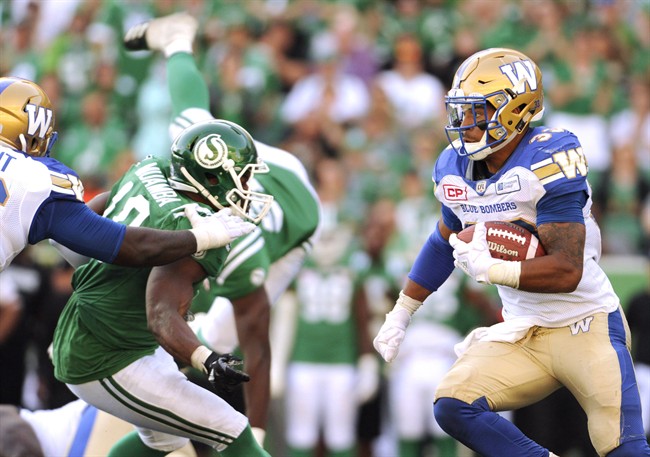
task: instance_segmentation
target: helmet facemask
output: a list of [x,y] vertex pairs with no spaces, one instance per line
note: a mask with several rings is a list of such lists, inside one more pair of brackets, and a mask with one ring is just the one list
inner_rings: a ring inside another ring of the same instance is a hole
[[[223,171],[228,173],[231,188],[223,196],[220,201],[219,197],[213,194],[188,172],[186,167],[180,168],[182,174],[192,185],[193,191],[197,192],[207,199],[217,209],[231,208],[233,213],[256,224],[260,222],[268,212],[273,199],[270,195],[250,190],[246,188],[250,179],[255,174],[269,172],[268,166],[260,160],[258,164],[248,164],[239,173],[235,168],[233,160],[227,160],[223,167]],[[206,179],[215,184],[219,184],[224,175],[220,173],[221,178],[214,174],[206,173]]]

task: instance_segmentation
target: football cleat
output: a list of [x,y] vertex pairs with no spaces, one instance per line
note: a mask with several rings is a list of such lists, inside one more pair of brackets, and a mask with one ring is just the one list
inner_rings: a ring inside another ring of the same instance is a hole
[[167,46],[178,39],[192,44],[198,28],[198,21],[192,16],[186,13],[182,12],[158,18],[133,26],[126,33],[124,37],[124,44],[125,48],[133,51],[140,50],[164,51]]

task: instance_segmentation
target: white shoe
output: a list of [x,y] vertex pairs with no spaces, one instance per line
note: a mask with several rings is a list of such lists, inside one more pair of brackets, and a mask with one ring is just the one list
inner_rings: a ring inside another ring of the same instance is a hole
[[150,20],[132,27],[126,32],[124,39],[124,46],[130,50],[151,50],[164,52],[167,56],[171,54],[170,50],[181,50],[191,52],[192,45],[198,28],[198,21],[192,16],[186,13],[182,12]]

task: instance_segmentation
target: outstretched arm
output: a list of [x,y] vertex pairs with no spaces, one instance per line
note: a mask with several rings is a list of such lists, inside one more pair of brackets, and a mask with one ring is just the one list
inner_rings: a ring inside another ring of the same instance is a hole
[[79,201],[63,200],[53,200],[41,208],[30,230],[29,242],[33,244],[44,239],[49,238],[80,254],[118,265],[137,267],[164,265],[203,250],[224,246],[237,237],[250,232],[256,226],[224,210],[206,217],[200,217],[192,206],[186,207],[186,214],[193,226],[193,230],[160,230],[142,227],[128,227],[96,214],[106,202],[100,204],[94,200],[91,207]]

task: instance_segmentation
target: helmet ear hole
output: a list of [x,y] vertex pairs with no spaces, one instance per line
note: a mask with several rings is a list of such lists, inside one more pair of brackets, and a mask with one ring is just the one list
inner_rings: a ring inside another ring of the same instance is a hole
[[208,183],[210,183],[210,185],[218,185],[220,180],[219,180],[218,176],[215,175],[211,173],[206,172],[205,174],[205,178]]
[[28,151],[33,151],[37,149],[39,144],[39,140],[36,138],[34,137],[33,136],[29,142],[30,143],[28,146]]

